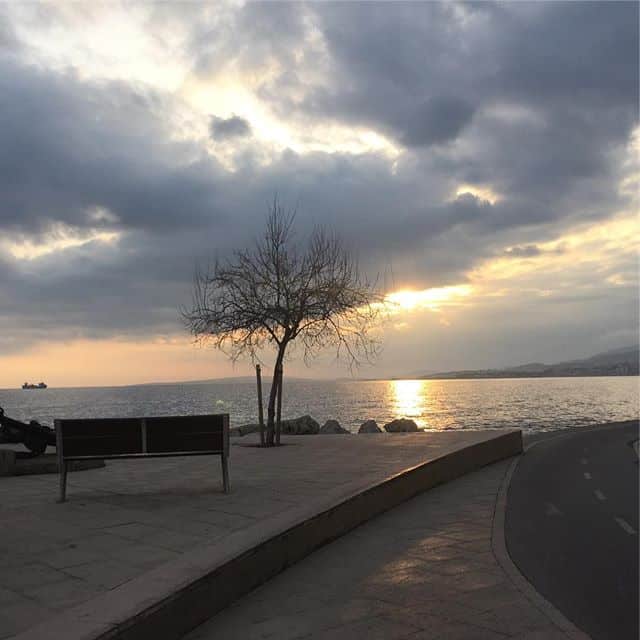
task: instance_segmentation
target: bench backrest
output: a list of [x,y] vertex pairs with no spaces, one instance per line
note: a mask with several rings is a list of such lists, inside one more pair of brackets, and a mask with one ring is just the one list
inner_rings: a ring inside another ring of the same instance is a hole
[[82,419],[55,420],[57,444],[59,453],[64,460],[92,457],[116,457],[159,456],[180,453],[190,454],[201,453],[221,454],[226,457],[229,451],[229,414],[211,415],[133,418]]

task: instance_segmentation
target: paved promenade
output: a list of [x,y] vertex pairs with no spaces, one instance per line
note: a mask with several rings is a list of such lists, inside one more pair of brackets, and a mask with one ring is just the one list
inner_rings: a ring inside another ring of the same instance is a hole
[[185,640],[255,640],[259,639],[298,640],[505,640],[512,637],[521,640],[577,640],[587,636],[562,629],[515,587],[492,553],[492,530],[498,492],[510,461],[495,464],[424,493],[372,520],[318,551],[254,591],[189,634]]
[[217,456],[108,462],[105,468],[73,473],[69,476],[67,504],[57,504],[57,475],[0,477],[0,638],[7,638],[31,628],[48,630],[48,637],[65,637],[75,623],[103,625],[105,630],[113,629],[125,603],[135,613],[136,597],[163,598],[178,574],[185,585],[202,566],[252,547],[293,523],[299,522],[414,466],[437,459],[470,446],[497,438],[500,432],[481,431],[455,433],[303,436],[283,438],[286,447],[265,451],[251,445],[251,436],[234,441],[231,454],[231,495],[221,492],[220,464]]

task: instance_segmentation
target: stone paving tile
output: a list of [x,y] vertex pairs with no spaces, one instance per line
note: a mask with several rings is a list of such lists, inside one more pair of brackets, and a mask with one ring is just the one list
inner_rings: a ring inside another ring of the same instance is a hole
[[505,604],[501,604],[475,617],[473,622],[478,625],[495,631],[499,630],[513,636],[522,634],[534,631],[543,632],[548,629],[548,624],[540,615],[538,611],[532,607],[525,601],[516,601]]
[[20,601],[4,606],[0,609],[0,638],[7,638],[17,633],[23,629],[43,621],[55,614],[56,611],[25,597],[23,597]]
[[97,561],[101,559],[101,555],[95,551],[89,551],[85,549],[81,549],[74,547],[65,546],[59,549],[47,551],[47,552],[38,556],[38,560],[43,564],[56,569],[65,569],[65,568]]
[[167,530],[190,535],[200,538],[203,543],[214,542],[224,535],[226,535],[233,529],[230,527],[224,527],[219,524],[213,524],[190,518],[184,520],[165,522]]
[[423,629],[411,635],[406,636],[406,640],[505,640],[511,636],[505,634],[476,626],[459,622],[453,623],[442,621],[443,622],[432,627]]
[[186,552],[203,543],[203,541],[201,537],[178,532],[171,530],[164,529],[155,532],[144,538],[145,543],[165,549],[177,552]]
[[0,609],[4,607],[9,605],[19,603],[25,598],[20,594],[18,592],[0,587]]
[[112,559],[108,559],[81,565],[66,569],[66,573],[74,578],[78,578],[86,582],[95,587],[101,587],[105,589],[112,589],[136,576],[140,574],[140,569],[131,565]]
[[14,590],[21,591],[29,587],[60,582],[64,582],[68,576],[63,572],[38,562],[34,562],[20,567],[8,568],[3,569],[0,573],[0,585]]
[[401,640],[417,630],[405,621],[385,616],[376,616],[336,626],[304,636],[305,640],[352,640],[356,638],[366,638],[370,640]]
[[180,556],[180,553],[169,549],[152,546],[149,544],[134,544],[118,550],[117,555],[118,560],[142,569],[150,569],[176,558]]
[[[260,523],[272,516],[337,500],[408,468],[487,437],[485,432],[361,436],[284,437],[285,446],[267,451],[246,445],[251,437],[233,443],[230,464],[232,494],[221,492],[221,472],[218,458],[200,457],[118,461],[108,461],[106,467],[69,474],[67,503],[57,505],[58,479],[56,475],[0,477],[0,594],[16,594],[17,600],[1,610],[0,634],[10,627],[14,633],[43,620],[91,595],[102,594],[141,574],[196,548],[223,542],[226,536],[243,529],[260,534]],[[476,492],[478,502],[471,511],[465,508],[462,521],[448,499],[435,497],[431,540],[420,552],[461,543],[460,529],[452,529],[449,536],[440,536],[441,528],[474,518],[475,509],[490,508],[486,492]],[[425,529],[408,522],[406,536],[417,543],[422,542]],[[388,541],[380,546],[382,553],[394,552],[394,523],[386,523]],[[336,565],[329,574],[342,584],[348,584],[349,572]],[[464,506],[460,499],[468,483],[455,490],[456,505]],[[329,579],[322,586],[331,595],[332,584]]]
[[48,608],[59,610],[63,610],[92,598],[102,591],[100,587],[93,587],[84,580],[77,578],[72,580],[67,580],[62,583],[56,583],[30,588],[24,591],[24,595],[33,601],[46,604]]
[[219,510],[210,509],[205,511],[200,512],[195,515],[195,521],[216,525],[229,531],[240,530],[258,523],[259,519],[253,517],[230,513]]
[[523,595],[513,589],[505,589],[503,585],[495,585],[470,592],[463,592],[458,595],[458,603],[464,606],[471,606],[480,613],[489,612],[503,606],[514,604],[528,608],[530,604]]
[[160,527],[154,527],[137,522],[129,522],[124,524],[120,524],[116,526],[103,528],[101,532],[136,541],[147,538],[152,535],[162,530]]
[[78,535],[79,536],[72,540],[65,546],[68,548],[74,548],[85,551],[95,553],[102,557],[106,554],[113,554],[118,555],[122,552],[126,553],[127,547],[135,545],[137,541],[124,538],[111,534],[89,531],[82,536]]
[[419,496],[368,522],[336,541],[324,547],[257,589],[186,636],[185,640],[212,640],[216,638],[282,638],[371,640],[378,637],[387,640],[504,640],[508,638],[527,640],[569,638],[514,588],[490,551],[494,504],[509,461],[496,464]]

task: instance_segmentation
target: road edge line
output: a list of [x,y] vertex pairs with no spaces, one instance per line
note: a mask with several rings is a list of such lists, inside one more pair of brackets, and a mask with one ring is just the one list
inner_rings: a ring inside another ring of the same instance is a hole
[[497,495],[492,526],[491,544],[493,554],[498,564],[518,591],[537,609],[545,616],[563,633],[572,640],[592,640],[591,636],[581,630],[540,593],[536,589],[520,571],[511,558],[506,547],[505,524],[506,509],[509,485],[522,456],[532,447],[545,440],[541,440],[525,447],[523,454],[515,458],[509,466],[504,476]]

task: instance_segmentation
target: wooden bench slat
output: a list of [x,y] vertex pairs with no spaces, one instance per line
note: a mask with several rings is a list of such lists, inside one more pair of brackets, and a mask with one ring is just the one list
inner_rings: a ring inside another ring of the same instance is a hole
[[152,453],[180,450],[215,450],[222,451],[224,444],[223,434],[224,417],[220,416],[190,416],[188,421],[174,417],[164,417],[146,418],[146,432],[147,452]]
[[64,439],[64,458],[77,455],[100,457],[106,455],[143,453],[142,440],[139,431],[127,436],[112,436],[86,437],[78,436]]
[[117,433],[122,433],[129,434],[139,430],[140,422],[139,418],[103,418],[99,419],[68,419],[57,421],[63,424],[64,434],[65,438],[75,436],[100,436],[98,435],[112,436]]

